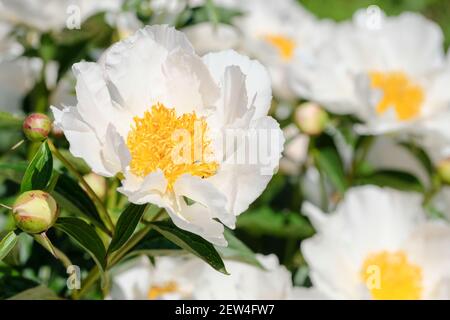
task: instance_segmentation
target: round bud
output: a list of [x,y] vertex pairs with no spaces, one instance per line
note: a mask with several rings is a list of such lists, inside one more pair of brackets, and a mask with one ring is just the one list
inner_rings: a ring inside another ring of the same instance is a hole
[[295,112],[295,121],[300,130],[306,134],[311,135],[317,135],[321,134],[324,130],[329,121],[329,117],[326,111],[316,103],[307,102],[298,106]]
[[40,113],[33,113],[26,117],[23,123],[23,131],[25,135],[30,141],[37,142],[45,140],[48,136],[52,128],[52,123],[48,116]]
[[437,171],[440,177],[444,183],[449,184],[450,184],[450,158],[446,158],[446,159],[440,161],[437,166]]
[[39,190],[33,190],[21,194],[16,200],[13,206],[13,216],[17,227],[26,232],[34,234],[41,233],[53,226],[59,214],[59,210],[56,202],[50,194]]
[[86,182],[100,199],[104,199],[106,195],[106,191],[107,187],[105,178],[92,172],[90,173],[83,176],[83,177]]

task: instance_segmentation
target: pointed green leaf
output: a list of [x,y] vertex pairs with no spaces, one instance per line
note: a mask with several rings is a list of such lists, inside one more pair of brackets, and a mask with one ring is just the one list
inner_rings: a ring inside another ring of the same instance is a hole
[[48,146],[47,142],[43,142],[28,166],[23,177],[21,187],[21,193],[31,190],[41,190],[45,189],[51,177],[53,169],[53,160],[51,152]]
[[171,221],[159,221],[151,224],[154,229],[166,238],[178,246],[195,255],[202,259],[212,267],[222,273],[228,274],[221,257],[213,245],[201,237],[190,232],[177,228]]
[[108,251],[113,252],[117,250],[124,245],[133,233],[140,221],[146,209],[146,205],[141,205],[129,204],[121,214],[117,222],[115,231],[114,236],[110,244]]
[[84,221],[80,219],[71,217],[62,217],[57,220],[55,227],[60,230],[67,234],[72,238],[84,249],[89,253],[96,263],[100,269],[100,270],[104,271],[106,266],[105,258],[106,252],[103,242],[95,231],[96,230]]

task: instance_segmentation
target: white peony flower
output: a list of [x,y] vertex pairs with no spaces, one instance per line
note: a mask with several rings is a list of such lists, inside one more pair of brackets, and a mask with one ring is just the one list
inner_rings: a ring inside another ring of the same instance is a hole
[[240,40],[240,36],[236,28],[230,25],[222,24],[215,25],[210,22],[205,22],[193,25],[192,25],[182,29],[194,47],[198,54],[202,54],[229,49],[237,49]]
[[[231,51],[208,54],[202,58],[197,56],[184,34],[166,26],[151,26],[140,30],[130,38],[117,43],[106,51],[98,63],[81,62],[73,66],[77,79],[76,90],[78,101],[77,107],[66,107],[62,111],[52,107],[57,126],[63,130],[70,144],[70,149],[73,154],[84,159],[98,175],[109,176],[122,172],[124,176],[120,190],[130,201],[137,204],[152,203],[167,210],[174,223],[181,228],[197,234],[216,244],[226,245],[221,222],[233,229],[235,222],[235,216],[243,212],[264,190],[278,164],[284,141],[278,123],[267,114],[271,101],[270,78],[261,64]],[[238,132],[243,139],[228,141],[230,133]]]
[[122,267],[113,277],[110,299],[140,300],[149,299],[165,300],[170,299],[191,299],[195,300],[212,299],[218,299],[235,300],[239,299],[260,300],[270,299],[274,300],[287,299],[294,299],[301,294],[292,286],[291,274],[285,267],[280,265],[276,256],[272,255],[266,256],[256,255],[265,270],[244,263],[233,261],[224,261],[230,275],[224,275],[214,270],[198,258],[166,257],[157,257],[153,266],[146,257],[141,257]]
[[116,10],[122,5],[123,0],[52,0],[41,1],[29,0],[0,0],[0,18],[16,24],[23,24],[42,31],[56,30],[64,28],[69,20],[79,18],[81,19],[80,23],[94,14],[101,11]]
[[385,17],[381,10],[371,7],[366,10],[358,11],[352,21],[343,23],[337,27],[332,39],[303,55],[294,65],[296,70],[292,74],[291,84],[298,94],[320,103],[334,113],[343,114],[352,114],[358,116],[364,123],[360,129],[363,133],[376,134],[403,130],[421,132],[432,124],[428,123],[450,108],[450,91],[446,89],[450,84],[450,73],[443,70],[444,62],[443,35],[438,25],[417,14],[404,13],[396,17]]
[[260,60],[269,70],[272,80],[275,95],[285,99],[293,99],[297,96],[290,88],[288,82],[288,73],[300,52],[306,48],[317,46],[329,37],[333,24],[329,21],[319,21],[309,13],[295,0],[249,0],[245,1],[236,1],[236,6],[243,12],[242,16],[236,18],[234,22],[242,32],[242,50]]
[[310,275],[315,289],[329,298],[340,299],[450,299],[450,227],[446,222],[435,220],[428,221],[421,205],[421,196],[373,186],[366,186],[351,189],[333,213],[325,214],[315,207],[306,203],[302,211],[307,214],[317,231],[316,235],[302,243],[302,251],[311,271]]

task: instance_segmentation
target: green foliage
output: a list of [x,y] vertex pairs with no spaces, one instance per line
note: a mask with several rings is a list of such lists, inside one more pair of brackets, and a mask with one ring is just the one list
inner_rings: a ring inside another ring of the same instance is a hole
[[21,185],[21,192],[25,192],[31,190],[41,190],[46,188],[50,180],[52,174],[53,168],[53,160],[52,155],[48,146],[47,142],[43,142],[28,166],[24,174]]
[[166,238],[178,246],[195,255],[202,259],[212,267],[221,273],[228,274],[222,259],[217,251],[212,244],[197,235],[178,228],[172,223],[168,221],[153,222],[151,226],[158,232]]

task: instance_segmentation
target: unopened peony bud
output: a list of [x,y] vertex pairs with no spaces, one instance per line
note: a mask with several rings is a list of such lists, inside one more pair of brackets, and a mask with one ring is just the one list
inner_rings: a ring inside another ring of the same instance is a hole
[[51,120],[46,115],[39,113],[33,113],[26,117],[23,124],[23,130],[26,137],[31,141],[36,142],[45,140],[48,136],[51,130],[52,126]]
[[298,106],[295,112],[295,119],[296,123],[300,130],[306,134],[311,135],[317,135],[321,134],[324,130],[329,121],[329,117],[326,111],[317,104],[312,102],[308,102],[302,104]]
[[24,193],[17,198],[12,209],[15,222],[18,227],[25,232],[35,234],[44,232],[53,226],[59,214],[59,210],[56,202],[52,196],[45,192],[37,190],[32,190]]
[[107,187],[105,178],[96,174],[92,172],[83,177],[86,182],[100,199],[104,199],[106,192]]
[[446,158],[446,159],[440,161],[437,166],[437,171],[440,177],[444,183],[449,184],[450,184],[450,158]]

